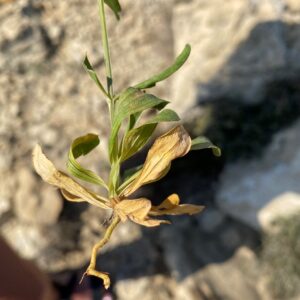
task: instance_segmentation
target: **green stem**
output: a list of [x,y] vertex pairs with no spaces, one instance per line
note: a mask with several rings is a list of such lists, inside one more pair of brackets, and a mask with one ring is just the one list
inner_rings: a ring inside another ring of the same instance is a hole
[[[113,83],[112,74],[111,63],[109,46],[108,39],[106,21],[104,6],[104,0],[98,0],[99,8],[99,12],[101,27],[102,41],[104,53],[104,58],[106,69],[107,83],[107,87],[108,93],[112,100],[113,96]],[[113,112],[113,99],[112,101],[111,99],[111,104],[110,111],[111,109],[111,115]]]

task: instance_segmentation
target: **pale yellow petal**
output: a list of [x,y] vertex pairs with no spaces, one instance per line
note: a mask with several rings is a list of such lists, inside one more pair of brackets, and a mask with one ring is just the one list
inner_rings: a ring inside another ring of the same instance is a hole
[[176,194],[172,194],[166,198],[160,205],[156,206],[152,206],[152,209],[170,209],[175,207],[179,205],[180,201],[179,196]]
[[151,203],[148,199],[140,198],[142,199],[130,200],[123,200],[120,202],[116,204],[114,208],[116,212],[120,217],[122,221],[126,221],[128,216],[133,216],[133,215],[140,219],[144,219],[147,215],[151,208]]
[[165,176],[170,167],[171,161],[179,157],[183,156],[189,152],[191,145],[191,138],[183,127],[184,126],[178,126],[156,139],[153,145],[150,149],[143,167],[139,176],[130,184],[126,187],[122,193],[123,196],[127,197],[134,192],[143,185],[156,181]]
[[53,163],[44,155],[40,146],[36,145],[33,151],[33,161],[34,167],[37,173],[41,176],[44,181],[61,189],[68,200],[77,202],[86,201],[98,207],[106,209],[110,208],[108,199],[101,197],[89,191],[71,178],[67,175],[60,171],[56,169]]
[[177,215],[188,214],[190,215],[199,213],[206,207],[202,206],[189,204],[185,204],[179,205],[180,201],[178,195],[176,194],[172,194],[163,201],[160,205],[156,206],[152,206],[151,210],[148,214],[153,216],[170,215]]
[[123,200],[117,204],[115,205],[114,209],[115,211],[123,222],[127,220],[128,218],[134,222],[148,227],[158,226],[163,223],[169,223],[168,221],[151,219],[147,216],[150,211],[151,207],[151,201],[147,199],[143,198],[139,198],[141,199],[127,200]]
[[141,220],[142,219],[137,219],[133,217],[131,217],[131,220],[136,223],[140,225],[142,225],[146,227],[153,227],[160,226],[162,224],[170,224],[172,223],[166,220],[149,219]]
[[82,200],[84,199],[77,197],[79,196],[74,195],[63,189],[60,190],[64,198],[69,201],[74,202],[85,202],[85,200]]

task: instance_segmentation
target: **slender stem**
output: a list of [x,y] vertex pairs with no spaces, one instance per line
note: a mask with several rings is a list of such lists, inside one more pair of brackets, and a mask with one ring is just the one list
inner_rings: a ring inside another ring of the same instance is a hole
[[97,253],[109,240],[112,234],[112,233],[119,223],[120,222],[120,218],[116,215],[114,215],[113,219],[109,226],[105,232],[104,236],[99,242],[95,244],[92,251],[90,263],[86,271],[83,275],[80,281],[80,284],[86,275],[95,276],[103,280],[104,286],[107,290],[109,288],[110,284],[110,279],[108,273],[103,272],[95,270],[96,266],[96,263]]
[[[115,109],[113,86],[113,82],[110,53],[108,38],[106,21],[104,4],[104,0],[98,0],[99,8],[99,12],[101,27],[102,42],[104,53],[104,58],[106,70],[107,84],[107,90],[110,100],[109,107],[111,126],[113,126],[114,111]],[[116,176],[114,172],[116,171],[119,173],[119,166],[115,164],[111,165],[110,177],[109,182],[109,189],[110,195],[115,195],[115,191],[116,187],[115,186],[116,182],[113,182],[113,178]]]
[[109,226],[106,230],[104,236],[98,243],[94,245],[92,252],[90,264],[90,266],[93,270],[94,269],[96,265],[96,259],[97,253],[109,240],[112,234],[112,233],[119,223],[120,221],[120,219],[116,214],[113,218],[113,219]]
[[[112,74],[111,63],[109,46],[108,39],[106,21],[104,6],[104,0],[98,0],[99,8],[99,12],[101,27],[102,41],[104,53],[104,59],[106,68],[107,84],[108,93],[112,99],[113,97],[113,83]],[[113,107],[110,107],[111,113],[113,112]],[[113,106],[113,101],[111,101],[111,106]]]

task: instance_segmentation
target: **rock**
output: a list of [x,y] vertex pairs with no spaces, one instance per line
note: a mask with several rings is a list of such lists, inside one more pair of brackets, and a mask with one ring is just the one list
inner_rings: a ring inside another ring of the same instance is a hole
[[292,13],[299,13],[300,11],[300,5],[299,1],[295,0],[286,0],[286,5],[288,10]]
[[15,220],[10,221],[1,226],[1,234],[10,245],[23,257],[27,259],[36,260],[41,253],[42,249],[46,248],[49,244],[47,237],[40,229],[35,226],[25,225],[24,223],[20,223]]
[[[232,258],[225,262],[217,264],[212,264],[207,266],[203,269],[191,275],[181,282],[176,290],[176,295],[175,299],[188,299],[192,300],[205,299],[234,299],[239,300],[242,294],[244,299],[263,299],[257,290],[255,286],[260,274],[256,273],[252,274],[251,273],[257,264],[256,257],[252,250],[246,247],[241,247]],[[255,274],[255,279],[253,278]]]
[[9,199],[6,198],[1,196],[0,199],[0,217],[10,210],[11,207]]
[[280,218],[276,220],[276,228],[273,223],[272,231],[265,232],[262,237],[262,243],[260,255],[260,262],[264,267],[265,281],[269,290],[272,294],[272,299],[299,299],[300,296],[299,275],[300,270],[299,259],[300,248],[298,247],[299,243],[300,223],[300,210],[287,218]]
[[[224,3],[222,0],[215,1],[196,0],[192,1],[181,1],[174,7],[173,22],[175,53],[179,52],[188,41],[192,46],[192,54],[186,66],[174,76],[172,94],[174,101],[174,107],[178,108],[188,116],[192,108],[199,102],[220,97],[230,96],[248,103],[262,100],[265,85],[270,81],[290,75],[299,70],[299,64],[295,63],[299,58],[299,41],[300,29],[298,24],[299,18],[299,11],[297,17],[291,17],[291,13],[295,11],[299,1],[274,1],[270,0],[258,1],[247,1],[237,0]],[[285,37],[291,37],[291,44]]]
[[[154,299],[161,300],[169,300],[174,299],[173,294],[176,287],[175,281],[166,276],[158,275],[154,275],[156,276],[140,278],[132,280],[123,280],[118,282],[115,287],[115,291],[117,295],[119,300],[130,300],[141,299],[150,300]],[[189,299],[188,297],[184,299]]]
[[11,212],[12,208],[11,201],[11,191],[14,190],[15,186],[15,180],[12,175],[11,177],[11,172],[2,172],[3,178],[6,178],[6,180],[0,180],[0,220],[5,217],[5,213]]
[[217,197],[217,202],[219,206],[224,212],[256,229],[260,229],[268,224],[273,218],[269,213],[273,212],[274,216],[285,215],[292,213],[291,209],[284,209],[285,212],[280,213],[278,208],[275,213],[275,207],[279,207],[279,203],[283,203],[284,199],[293,203],[293,207],[298,207],[300,189],[298,181],[300,161],[299,149],[300,145],[300,121],[289,128],[280,132],[274,136],[273,140],[269,147],[265,150],[263,157],[249,161],[244,161],[229,165],[225,169],[221,177],[221,181]]
[[202,230],[208,233],[211,233],[217,229],[223,222],[225,218],[224,214],[218,210],[213,208],[207,208],[203,213],[199,215],[199,219],[201,223],[200,227],[201,225]]
[[246,247],[241,247],[230,260],[222,263],[208,265],[202,269],[192,273],[181,281],[175,281],[174,278],[164,275],[159,275],[119,281],[114,288],[118,299],[173,299],[177,300],[182,299],[196,300],[215,299],[234,299],[238,300],[242,294],[244,299],[270,299],[269,294],[266,290],[260,290],[256,289],[256,282],[263,275],[257,272],[258,263],[255,255],[252,250]]
[[[56,166],[64,171],[70,144],[77,136],[92,132],[100,135],[101,145],[80,162],[106,179],[108,174],[107,151],[107,136],[110,125],[106,104],[98,90],[80,65],[86,52],[102,81],[106,76],[101,43],[99,20],[95,0],[65,2],[65,1],[19,0],[1,6],[0,49],[0,173],[0,216],[1,232],[19,254],[37,262],[43,269],[53,273],[82,268],[89,261],[91,249],[104,232],[104,222],[110,215],[81,203],[64,202],[56,190],[42,182],[33,172],[31,164],[31,149],[39,142]],[[299,72],[299,16],[297,1],[251,1],[235,0],[226,2],[219,0],[162,1],[124,0],[122,17],[119,23],[109,11],[108,22],[116,92],[145,79],[169,66],[188,41],[192,44],[193,51],[189,61],[174,77],[156,87],[152,92],[168,100],[174,100],[172,105],[183,115],[201,112],[201,108],[191,110],[200,101],[218,96],[235,95],[242,101],[260,101],[266,82]],[[214,234],[219,231],[230,237],[235,233],[226,232],[228,221],[220,212],[213,210],[202,218],[185,218],[158,235],[148,236],[147,231],[129,223],[121,227],[103,253],[104,259],[99,261],[99,267],[105,266],[115,277],[117,295],[122,299],[136,298],[162,299],[183,298],[198,299],[214,296],[217,289],[230,299],[236,297],[225,285],[224,279],[232,269],[220,267],[223,278],[219,278],[216,263],[206,281],[199,274],[213,262],[224,262],[232,256],[238,240],[225,249],[220,236],[216,239]],[[278,183],[296,193],[297,163],[296,152],[290,149],[291,161],[275,170],[276,161],[271,160],[269,169],[273,176],[269,181],[256,180],[257,171],[251,178],[260,185],[258,189],[249,189],[245,192],[263,192],[262,198],[272,199],[279,194],[269,196],[266,186],[274,190],[279,187]],[[239,169],[231,180],[231,187],[243,179]],[[242,281],[236,291],[248,290],[247,284]],[[287,142],[294,145],[299,139],[290,137]],[[239,280],[243,272],[232,271]],[[233,197],[242,197],[241,188]],[[276,157],[282,155],[280,146]],[[253,299],[255,290],[247,299]],[[238,233],[242,241],[244,235]],[[186,186],[187,194],[191,189]]]
[[233,228],[226,228],[222,233],[220,238],[225,248],[232,250],[236,249],[241,243],[241,238],[238,232],[238,231]]
[[46,225],[56,224],[60,213],[62,209],[63,200],[58,191],[53,187],[43,184],[41,190],[41,198],[38,197],[37,190],[36,188],[38,184],[33,175],[32,171],[25,168],[23,168],[18,171],[19,178],[18,181],[18,188],[14,200],[14,206],[16,215],[21,221],[32,224],[35,223]]
[[286,192],[276,197],[269,203],[261,209],[258,213],[258,218],[260,225],[264,232],[271,232],[277,229],[275,223],[278,219],[285,218],[290,218],[295,215],[300,214],[300,193]]

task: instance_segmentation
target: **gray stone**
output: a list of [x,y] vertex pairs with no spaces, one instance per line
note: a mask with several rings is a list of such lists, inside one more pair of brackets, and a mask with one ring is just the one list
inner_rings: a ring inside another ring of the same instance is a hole
[[286,192],[273,199],[265,206],[258,212],[258,218],[260,225],[264,232],[269,233],[277,230],[275,223],[278,219],[285,218],[290,218],[295,215],[300,214],[300,193]]
[[201,223],[201,229],[206,232],[209,233],[211,233],[217,229],[223,222],[225,218],[224,214],[220,211],[216,209],[212,208],[207,208],[203,213],[199,215],[199,219]]
[[[89,261],[92,245],[98,241],[105,229],[102,223],[109,217],[103,211],[80,204],[64,203],[57,190],[38,180],[31,167],[31,150],[36,143],[40,143],[56,166],[64,171],[69,147],[73,139],[90,131],[100,135],[101,145],[81,161],[83,165],[107,178],[107,136],[109,125],[106,105],[97,88],[80,66],[86,51],[102,81],[105,77],[98,13],[95,0],[79,1],[41,1],[19,0],[0,6],[0,154],[0,212],[1,232],[20,255],[34,260],[44,269],[50,272],[60,272],[80,268]],[[231,1],[181,0],[167,1],[123,0],[122,4],[124,11],[119,23],[109,11],[108,21],[116,91],[145,79],[168,66],[188,41],[193,49],[188,63],[171,79],[158,85],[153,92],[159,96],[173,101],[173,107],[185,116],[201,110],[191,110],[198,101],[218,96],[231,95],[240,97],[241,101],[259,101],[266,82],[298,72],[300,59],[299,5],[297,0],[274,1],[269,0],[255,1],[235,0]],[[199,226],[192,226],[189,217],[178,222],[178,226],[163,229],[160,236],[163,253],[157,251],[157,236],[143,240],[141,228],[129,223],[119,228],[103,254],[114,257],[106,262],[119,280],[116,286],[117,296],[121,299],[190,299],[213,298],[217,289],[219,298],[237,299],[236,293],[243,293],[245,299],[255,299],[256,291],[252,283],[248,285],[242,277],[240,266],[226,267],[221,263],[209,268],[212,261],[224,259],[214,240],[205,240],[209,235],[222,226],[223,214],[207,210]],[[296,130],[280,143],[277,150],[261,161],[252,163],[246,162],[228,179],[222,179],[221,198],[246,199],[272,199],[281,195],[280,186],[298,195],[297,184],[299,162],[296,153],[299,138]],[[224,211],[237,216],[248,213],[257,221],[257,207],[255,202],[241,200],[241,205]],[[136,271],[143,275],[160,258],[169,275],[136,276]],[[230,291],[224,279],[232,271],[234,275],[230,283],[237,288]],[[133,259],[131,272],[122,262],[122,268],[114,262],[119,258],[123,263]],[[146,254],[136,259],[134,250]],[[273,156],[284,163],[274,162]],[[223,194],[229,185],[230,192]],[[232,171],[226,170],[224,178]],[[251,176],[246,176],[247,171],[252,172]]]
[[263,157],[249,161],[244,161],[226,166],[221,178],[221,182],[217,196],[217,203],[222,210],[229,215],[242,221],[255,229],[260,229],[268,223],[267,219],[273,219],[267,211],[272,212],[275,217],[283,214],[288,215],[294,211],[289,209],[284,209],[284,212],[280,212],[283,204],[277,206],[276,213],[272,208],[272,201],[277,202],[279,197],[281,204],[286,200],[283,199],[289,199],[294,203],[293,207],[298,206],[300,191],[299,181],[300,169],[300,122],[297,123],[289,128],[278,133],[274,138],[271,144],[265,151]]
[[231,227],[230,227],[228,228],[227,228],[221,233],[221,237],[220,237],[225,249],[233,250],[239,247],[241,243],[241,238],[237,230]]
[[178,108],[188,116],[197,101],[208,100],[212,98],[230,96],[240,100],[253,103],[261,100],[267,82],[299,72],[299,51],[300,47],[299,38],[300,33],[299,22],[299,13],[296,9],[298,1],[274,1],[270,0],[252,1],[235,0],[225,2],[221,0],[214,1],[199,0],[181,1],[174,7],[173,22],[175,53],[179,52],[188,41],[192,46],[192,54],[187,64],[174,76],[172,94],[174,101],[174,107]]
[[261,294],[259,290],[256,289],[256,283],[261,275],[257,271],[255,274],[255,278],[251,272],[256,267],[257,263],[255,255],[249,248],[241,247],[232,258],[222,263],[209,265],[188,277],[178,285],[174,299],[187,299],[191,300],[206,299],[233,299],[240,300],[242,294],[244,299],[272,299],[270,298],[261,298],[264,297],[268,297],[268,293]]
[[[269,292],[266,288],[266,283],[262,284],[260,279],[264,275],[257,271],[257,262],[256,257],[252,250],[246,247],[241,247],[232,258],[225,262],[217,264],[211,264],[179,281],[174,280],[171,276],[156,275],[134,279],[122,280],[117,283],[115,287],[115,291],[118,298],[122,300],[141,299],[170,299],[179,300],[183,299],[194,300],[217,299],[228,299],[239,300],[242,294],[244,299],[254,300],[259,299],[272,299]],[[261,283],[259,288],[256,286],[258,281]]]
[[22,221],[26,223],[36,223],[40,224],[47,225],[55,224],[57,221],[62,209],[62,204],[63,200],[59,193],[55,188],[42,183],[41,194],[41,198],[36,191],[38,183],[33,174],[32,171],[25,168],[23,168],[18,171],[18,187],[14,199],[14,210],[17,217]]
[[154,299],[161,300],[169,300],[174,299],[173,295],[174,291],[174,287],[176,290],[176,283],[171,279],[166,276],[158,275],[154,275],[156,276],[140,278],[132,280],[125,280],[119,281],[116,285],[115,290],[119,300],[130,300],[141,299],[150,300]]

